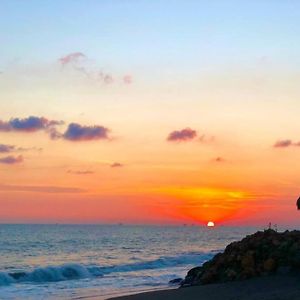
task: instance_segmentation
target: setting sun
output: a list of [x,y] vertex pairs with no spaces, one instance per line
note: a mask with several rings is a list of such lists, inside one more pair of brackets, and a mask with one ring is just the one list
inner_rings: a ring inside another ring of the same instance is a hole
[[207,223],[207,227],[214,227],[215,226],[214,222],[210,221]]

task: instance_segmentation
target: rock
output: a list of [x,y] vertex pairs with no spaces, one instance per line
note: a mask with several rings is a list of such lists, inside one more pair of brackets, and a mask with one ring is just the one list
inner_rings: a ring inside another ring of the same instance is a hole
[[253,255],[248,253],[249,254],[247,254],[243,257],[241,261],[241,265],[244,270],[249,269],[253,269],[255,265],[255,263]]
[[231,281],[236,279],[237,277],[237,272],[235,270],[231,269],[227,269],[226,271],[226,275],[229,280]]
[[275,260],[272,258],[267,258],[269,259],[265,260],[263,265],[264,267],[264,271],[268,272],[269,273],[275,271],[276,265]]
[[276,272],[282,274],[286,274],[293,270],[300,271],[300,231],[287,231],[279,233],[269,228],[268,230],[256,232],[255,234],[247,236],[240,241],[233,242],[227,246],[223,253],[219,253],[200,267],[196,267],[190,270],[181,284],[182,286],[204,284],[245,279],[253,277],[268,275]]
[[218,273],[216,269],[212,268],[209,269],[203,273],[203,274],[200,278],[200,282],[203,284],[207,284],[215,282],[218,276]]
[[291,266],[295,269],[296,269],[300,268],[300,252],[298,251],[290,258]]
[[183,279],[181,278],[176,278],[171,280],[170,279],[169,284],[174,285],[181,285],[183,281]]
[[274,272],[276,268],[276,263],[274,259],[273,258],[269,258],[265,261],[264,261],[263,265],[264,271],[269,272],[267,273]]
[[193,277],[197,275],[202,269],[202,267],[194,267],[196,268],[192,268],[192,269],[188,271],[187,276],[191,276]]

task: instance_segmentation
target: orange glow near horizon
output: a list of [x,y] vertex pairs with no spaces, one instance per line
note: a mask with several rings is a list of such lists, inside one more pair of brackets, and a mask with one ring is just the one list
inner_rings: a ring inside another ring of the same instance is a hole
[[173,205],[177,212],[178,216],[186,217],[195,222],[205,224],[212,220],[219,223],[227,220],[234,216],[235,213],[244,205],[249,202],[250,195],[245,192],[221,188],[209,188],[205,187],[201,188],[170,188],[163,188],[158,190],[158,193],[179,200]]

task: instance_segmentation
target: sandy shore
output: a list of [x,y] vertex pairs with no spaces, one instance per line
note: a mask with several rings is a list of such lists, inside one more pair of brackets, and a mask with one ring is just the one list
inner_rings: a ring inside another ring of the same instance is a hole
[[300,276],[282,275],[278,276],[273,276],[258,278],[242,281],[219,284],[214,284],[170,290],[157,291],[127,296],[112,298],[114,300],[300,300]]

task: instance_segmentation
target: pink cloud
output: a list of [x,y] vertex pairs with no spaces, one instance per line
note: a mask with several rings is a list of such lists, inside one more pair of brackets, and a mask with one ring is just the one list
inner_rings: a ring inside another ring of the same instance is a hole
[[300,147],[300,142],[293,142],[293,141],[289,139],[284,139],[286,140],[278,140],[273,146],[273,147],[278,148],[287,148],[292,146],[299,147]]
[[82,53],[80,52],[74,52],[60,58],[59,61],[63,66],[70,64],[72,64],[76,63],[80,60],[87,57]]

